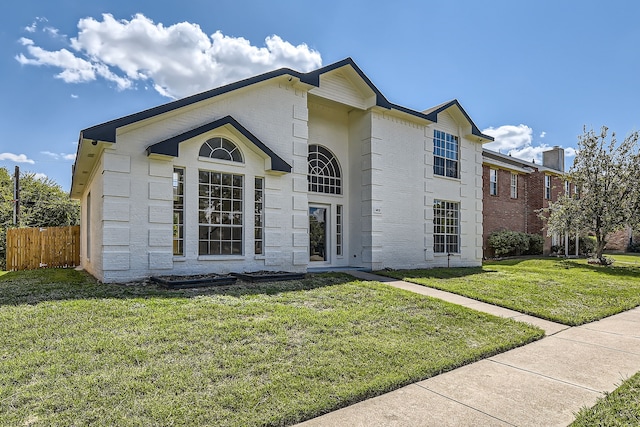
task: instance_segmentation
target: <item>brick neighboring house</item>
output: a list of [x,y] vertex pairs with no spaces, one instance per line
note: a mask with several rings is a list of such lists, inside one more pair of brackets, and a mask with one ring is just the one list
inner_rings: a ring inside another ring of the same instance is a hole
[[488,258],[495,256],[488,244],[488,238],[495,231],[509,230],[541,235],[545,238],[543,253],[550,254],[552,245],[563,245],[564,241],[559,236],[547,237],[543,221],[538,217],[537,210],[548,207],[550,202],[555,201],[565,192],[575,192],[575,186],[564,179],[564,150],[560,147],[555,147],[543,153],[543,164],[541,165],[489,150],[483,148],[483,257]]
[[640,232],[634,232],[629,226],[624,229],[613,233],[607,237],[607,243],[604,250],[617,251],[626,251],[630,244],[636,242],[640,242]]

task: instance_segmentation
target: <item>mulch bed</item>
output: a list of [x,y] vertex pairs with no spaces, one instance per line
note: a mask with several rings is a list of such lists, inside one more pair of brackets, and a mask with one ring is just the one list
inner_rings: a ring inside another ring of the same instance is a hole
[[257,271],[259,272],[241,273],[233,273],[238,279],[249,282],[281,281],[284,280],[294,280],[305,279],[306,273],[275,272],[269,271]]
[[214,286],[227,285],[235,283],[237,279],[235,276],[227,275],[208,274],[206,275],[174,276],[152,276],[150,280],[164,287],[172,289],[192,288],[199,287]]
[[167,276],[154,276],[150,277],[150,281],[167,288],[174,289],[191,288],[226,285],[232,284],[239,280],[247,282],[257,282],[276,281],[305,279],[306,273],[294,273],[279,271],[280,272],[266,271],[256,271],[258,272],[238,273],[232,273],[228,275],[208,274],[197,275]]

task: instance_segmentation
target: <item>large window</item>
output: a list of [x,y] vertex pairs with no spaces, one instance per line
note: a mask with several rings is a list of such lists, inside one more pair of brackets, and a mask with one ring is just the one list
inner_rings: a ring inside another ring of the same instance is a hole
[[184,169],[180,168],[174,168],[173,173],[173,255],[184,255]]
[[439,200],[434,200],[434,253],[460,253],[459,238],[459,203]]
[[242,163],[243,161],[241,152],[234,143],[224,138],[216,137],[208,140],[201,146],[199,156]]
[[459,148],[458,137],[438,130],[434,130],[434,174],[454,178],[459,178],[459,167],[458,163],[459,155]]
[[233,174],[199,170],[199,255],[234,255],[243,253],[243,176]]
[[254,239],[255,239],[254,246],[254,254],[263,254],[264,236],[264,178],[256,177],[255,180],[254,199],[255,206]]
[[510,188],[511,198],[515,198],[514,199],[518,197],[518,193],[517,189],[518,185],[518,175],[515,173],[511,173]]
[[490,174],[489,185],[490,195],[497,195],[498,193],[498,171],[495,169],[490,169]]
[[310,145],[308,157],[308,191],[315,192],[333,194],[341,194],[341,175],[340,166],[336,158],[329,150],[322,146],[318,145]]

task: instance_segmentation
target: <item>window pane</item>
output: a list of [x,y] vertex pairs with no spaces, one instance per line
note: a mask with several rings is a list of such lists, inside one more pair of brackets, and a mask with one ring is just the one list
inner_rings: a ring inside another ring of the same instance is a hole
[[339,164],[336,158],[329,150],[322,146],[313,144],[309,146],[308,165],[308,190],[311,192],[318,192],[330,194],[341,194],[341,173]]
[[459,253],[459,204],[456,202],[446,202],[434,200],[434,252],[439,253]]
[[[201,254],[222,255],[220,254],[242,253],[243,234],[242,225],[243,207],[242,176],[216,172],[200,171],[200,176],[202,180],[199,184],[199,202],[200,209],[198,215],[199,225],[199,249]],[[236,244],[234,249],[231,245],[232,241]],[[218,225],[212,228],[209,224]],[[238,183],[240,186],[231,186]]]

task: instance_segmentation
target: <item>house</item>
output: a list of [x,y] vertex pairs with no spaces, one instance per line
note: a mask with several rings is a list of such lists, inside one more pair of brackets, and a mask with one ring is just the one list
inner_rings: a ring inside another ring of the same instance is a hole
[[73,171],[71,196],[82,201],[81,266],[103,282],[118,282],[151,276],[260,271],[304,272],[318,268],[356,267],[367,269],[481,265],[482,254],[482,144],[493,139],[481,133],[456,99],[425,111],[415,111],[389,102],[350,57],[306,74],[283,68],[81,130]]
[[483,148],[483,254],[486,259],[495,256],[488,243],[489,236],[496,231],[508,230],[540,235],[545,238],[543,253],[550,254],[553,246],[569,246],[565,241],[569,236],[555,236],[548,237],[543,220],[537,215],[539,210],[548,207],[551,202],[557,201],[562,194],[572,194],[576,192],[576,186],[567,180],[564,171],[564,150],[557,146],[543,153],[543,161],[541,165]]
[[635,231],[630,227],[628,226],[624,228],[607,236],[607,243],[604,250],[622,252],[626,251],[633,244],[637,244],[637,242],[640,242],[640,232]]

